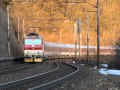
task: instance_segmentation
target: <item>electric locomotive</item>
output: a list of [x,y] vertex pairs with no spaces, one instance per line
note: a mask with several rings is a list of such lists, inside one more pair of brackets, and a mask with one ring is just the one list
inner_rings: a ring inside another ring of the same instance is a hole
[[42,37],[38,35],[39,34],[32,32],[34,33],[29,33],[24,39],[24,59],[25,57],[24,61],[27,62],[42,62],[43,58],[44,49],[44,45]]

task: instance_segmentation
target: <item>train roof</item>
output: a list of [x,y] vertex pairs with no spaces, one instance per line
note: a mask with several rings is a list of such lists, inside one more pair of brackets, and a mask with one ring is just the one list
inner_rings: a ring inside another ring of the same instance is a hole
[[39,36],[39,34],[32,32],[33,33],[30,33],[26,36]]
[[31,32],[33,33],[30,33],[26,36],[24,37],[29,39],[30,38],[42,38],[39,34],[35,33]]

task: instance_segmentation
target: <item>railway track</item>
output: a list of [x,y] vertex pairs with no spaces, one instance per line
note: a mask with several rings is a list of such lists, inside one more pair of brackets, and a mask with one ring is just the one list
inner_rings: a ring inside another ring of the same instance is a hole
[[7,66],[12,66],[17,64],[17,65],[21,64],[24,58],[25,57],[10,57],[6,58],[0,58],[0,69]]
[[66,80],[67,79],[68,79],[77,74],[79,70],[79,68],[68,64],[62,63],[58,63],[57,65],[56,63],[56,68],[50,71],[40,74],[34,76],[28,77],[24,79],[19,80],[7,83],[1,84],[0,86],[0,90],[36,90],[40,89],[38,90],[42,89],[42,90],[50,88],[57,84],[58,84]]
[[25,69],[31,67],[35,66],[36,65],[28,64],[20,64],[18,65],[11,66],[5,67],[0,69],[0,75],[3,74],[15,72],[19,70]]

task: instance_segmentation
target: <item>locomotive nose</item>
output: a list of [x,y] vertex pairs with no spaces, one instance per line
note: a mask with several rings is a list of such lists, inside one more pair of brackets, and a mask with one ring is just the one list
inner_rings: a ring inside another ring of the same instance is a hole
[[31,46],[34,48],[34,45]]

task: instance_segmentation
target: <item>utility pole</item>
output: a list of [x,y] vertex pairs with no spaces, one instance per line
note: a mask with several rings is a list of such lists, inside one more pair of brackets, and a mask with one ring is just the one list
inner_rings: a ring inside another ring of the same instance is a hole
[[90,25],[89,18],[88,11],[86,12],[87,20],[87,32],[86,30],[87,34],[87,63],[89,63],[89,35]]
[[100,56],[99,52],[100,48],[100,11],[99,4],[99,0],[96,0],[96,6],[93,5],[87,2],[90,6],[91,5],[96,8],[96,13],[97,19],[96,23],[97,23],[96,29],[97,33],[97,61],[96,65],[97,63],[97,68],[99,68],[99,60]]
[[76,36],[77,32],[77,23],[75,21],[74,28],[74,39],[75,49],[74,53],[75,51],[75,60],[76,62],[77,54],[77,39],[76,41],[77,35]]
[[10,51],[11,53],[10,48],[10,12],[9,11],[10,7],[8,3],[7,8],[7,12],[8,16],[7,14],[8,18],[8,54],[9,58],[11,54]]
[[[19,45],[20,37],[20,20],[19,16],[17,20],[18,26],[18,33],[17,31],[18,37],[18,43]],[[20,55],[20,47],[18,45],[18,55]]]
[[24,29],[25,24],[25,20],[23,18],[23,41],[25,37],[25,27]]
[[20,27],[19,24],[20,20],[18,16],[18,22],[17,20],[18,24],[18,43],[19,41],[19,37],[20,29],[19,31]]
[[[60,45],[61,43],[61,28],[59,33],[60,37]],[[61,55],[61,46],[60,48],[60,57]],[[60,59],[61,61],[61,58]]]
[[100,25],[99,27],[100,23],[100,19],[99,6],[99,0],[97,0],[96,4],[97,12],[96,10],[97,18],[97,68],[99,68],[99,54],[100,42]]
[[77,58],[77,40],[76,39],[77,35],[75,33],[75,62]]
[[81,20],[79,18],[77,21],[77,28],[78,40],[79,38],[78,42],[79,48],[78,47],[79,51],[78,49],[79,55],[79,61],[80,59],[80,34],[81,28],[80,30]]

